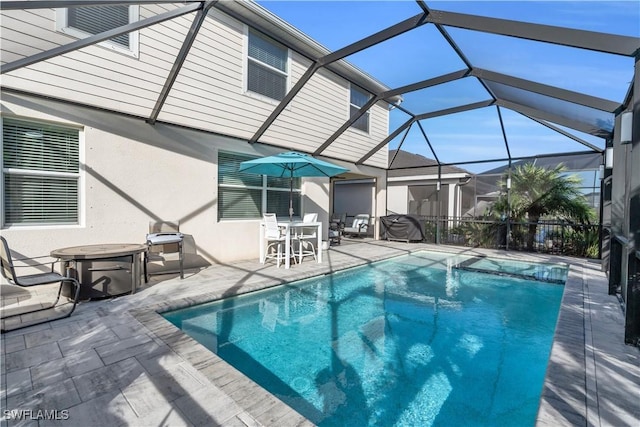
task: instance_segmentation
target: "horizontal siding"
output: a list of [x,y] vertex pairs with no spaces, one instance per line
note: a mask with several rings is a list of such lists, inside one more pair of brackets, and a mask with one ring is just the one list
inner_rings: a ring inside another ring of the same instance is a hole
[[[139,31],[140,41],[140,59],[99,46],[91,46],[26,67],[3,75],[3,85],[27,91],[37,91],[42,94],[141,116],[148,116],[157,98],[194,15],[194,13],[180,18]],[[3,36],[10,40],[27,40],[28,44],[46,50],[75,41],[76,38],[55,31],[55,10],[42,10],[33,24],[30,20],[32,15],[29,11],[13,11],[13,20],[6,19],[3,11]],[[140,7],[141,19],[169,10],[171,5]],[[29,56],[34,52],[23,49],[18,55]],[[153,39],[162,37],[161,42],[154,45]],[[26,38],[23,33],[33,35]],[[3,60],[6,55],[3,47]],[[41,80],[48,84],[40,85]]]
[[[270,143],[276,144],[280,141],[295,140],[298,148],[308,151],[314,151],[349,119],[349,86],[348,82],[324,70],[314,75],[296,97],[291,105],[291,109],[283,112],[265,134],[263,140]],[[370,135],[355,131],[348,130],[326,150],[322,153],[337,158],[356,160],[360,158],[386,136],[381,134],[380,129],[386,129],[386,123],[381,126],[373,123],[380,114],[380,109],[373,116]],[[368,164],[376,166],[384,164],[385,160],[372,159]],[[386,121],[385,115],[381,115],[382,119]]]
[[[10,87],[145,117],[149,117],[196,13],[191,14],[139,31],[139,59],[98,46],[92,46],[3,75],[3,85]],[[158,120],[246,139],[251,138],[277,106],[277,102],[243,93],[243,80],[246,59],[243,54],[244,25],[213,8],[205,20],[159,115]],[[326,141],[349,118],[349,83],[326,70],[317,71],[259,140],[288,148],[311,152]],[[55,31],[55,10],[2,12],[3,27],[2,62],[12,61],[74,41],[73,37]],[[386,108],[375,106],[371,114],[371,131],[369,135],[351,130],[346,132],[322,154],[355,161],[386,137],[388,121]],[[292,51],[289,88],[293,87],[310,65],[310,61]],[[140,5],[140,17],[147,18],[182,5]],[[374,155],[366,164],[386,167],[386,153]]]
[[[67,79],[68,84],[74,88],[75,97],[79,99],[76,101],[86,104],[99,106],[103,108],[126,112],[133,114],[137,111],[147,111],[150,106],[151,100],[146,100],[139,97],[134,99],[136,104],[129,103],[123,104],[120,97],[126,95],[111,88],[103,88],[99,87],[94,84]],[[43,93],[56,98],[66,98],[69,89],[62,87],[52,86],[48,81],[52,73],[32,69],[23,71],[19,79],[10,75],[3,76],[3,85],[10,87],[14,87],[18,85],[28,85],[29,91],[42,94]],[[50,65],[46,68],[52,69],[56,65]],[[131,93],[127,93],[127,97],[131,97]],[[64,72],[71,73],[67,68]]]
[[[54,31],[55,27],[55,11],[52,9],[38,11],[42,13],[34,13],[34,11],[2,11],[2,36],[3,42],[1,48],[3,53],[1,61],[5,62],[4,53],[5,48],[4,41],[16,41],[41,52],[69,42],[73,40],[66,35]],[[22,57],[28,56],[30,52],[14,52]]]
[[[329,146],[325,152],[326,155],[341,158],[345,156],[354,157],[358,159],[366,154],[386,137],[388,126],[388,111],[383,105],[377,104],[370,111],[370,133],[366,134],[357,130],[349,129],[342,134],[336,141]],[[387,168],[387,148],[383,147],[381,150],[368,159],[364,164],[383,168]]]
[[195,41],[162,111],[159,120],[177,123],[184,123],[201,128],[246,139],[251,137],[270,113],[270,109],[264,107],[261,112],[249,101],[256,101],[242,95],[242,68],[243,57],[241,49],[243,41],[243,28],[241,24],[226,17],[215,11],[210,12]]

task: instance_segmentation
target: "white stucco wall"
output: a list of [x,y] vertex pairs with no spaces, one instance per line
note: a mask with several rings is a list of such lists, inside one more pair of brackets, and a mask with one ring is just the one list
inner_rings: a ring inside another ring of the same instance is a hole
[[387,209],[389,213],[404,214],[408,214],[408,185],[395,184],[393,185],[388,185],[387,200]]
[[[83,150],[82,164],[84,189],[81,193],[82,223],[77,226],[14,227],[1,230],[14,251],[25,256],[45,255],[55,248],[98,243],[144,243],[149,221],[180,221],[180,228],[186,235],[186,266],[222,263],[243,259],[258,258],[259,220],[217,220],[217,159],[218,149],[261,156],[274,154],[283,150],[214,134],[157,123],[153,126],[140,119],[34,97],[5,93],[1,103],[3,115],[75,125],[82,128]],[[303,180],[303,208],[309,212],[318,212],[327,230],[330,195],[329,177]],[[326,159],[356,172],[384,177],[384,170]]]

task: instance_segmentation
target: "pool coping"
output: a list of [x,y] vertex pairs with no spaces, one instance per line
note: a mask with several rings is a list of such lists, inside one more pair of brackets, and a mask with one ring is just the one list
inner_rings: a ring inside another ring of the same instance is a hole
[[[237,292],[212,292],[129,310],[133,317],[149,330],[150,334],[168,346],[238,404],[248,419],[243,421],[248,425],[255,423],[265,425],[315,425],[300,414],[191,337],[165,319],[161,313],[257,291],[295,281],[302,280],[412,253],[427,251],[459,255],[463,252],[458,248],[445,247],[441,248],[420,247],[400,254],[385,254],[376,258],[353,262],[334,270],[301,274],[284,280],[276,280],[241,289]],[[599,425],[597,418],[596,386],[593,382],[595,368],[593,354],[589,354],[588,332],[591,328],[585,313],[585,272],[582,265],[586,260],[555,256],[551,262],[565,262],[569,268],[557,323],[535,424],[540,426],[579,425]],[[488,250],[473,249],[474,253],[480,253],[497,259],[542,262],[536,254],[510,253]],[[583,366],[574,366],[569,374],[557,375],[558,371],[563,371],[567,362],[567,343],[570,347],[571,356]],[[576,332],[583,330],[576,342]],[[549,262],[549,256],[545,256],[545,262]]]

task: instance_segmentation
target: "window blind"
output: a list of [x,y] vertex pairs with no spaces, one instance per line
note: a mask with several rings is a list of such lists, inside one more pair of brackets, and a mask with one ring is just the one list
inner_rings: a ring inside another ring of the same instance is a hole
[[247,88],[248,90],[268,97],[279,101],[283,99],[286,94],[286,76],[278,74],[255,63],[250,61],[248,67],[248,75]]
[[[351,87],[350,96],[350,116],[352,116],[358,112],[361,107],[367,103],[369,99],[369,95],[356,89],[353,87]],[[352,127],[363,131],[368,133],[369,127],[369,111],[368,111],[352,124]]]
[[[266,186],[262,175],[238,172],[240,165],[243,161],[254,159],[255,157],[235,153],[219,152],[218,157],[218,219],[237,219],[260,218],[263,213],[270,212],[286,218],[289,214],[290,178],[267,177]],[[301,178],[293,178],[293,204],[295,212],[301,212]],[[262,203],[266,198],[266,207]]]
[[256,157],[220,152],[218,156],[218,179],[220,184],[262,187],[262,176],[257,174],[239,172],[240,164],[244,161],[251,160]]
[[[272,188],[277,188],[288,189],[291,187],[290,178],[284,178],[267,176],[267,187]],[[299,189],[301,186],[301,178],[295,176],[293,179],[293,185],[292,185],[294,189]]]
[[230,188],[219,187],[218,198],[218,217],[221,219],[234,219],[257,218],[261,217],[262,207],[262,189]]
[[[361,130],[365,132],[368,132],[369,128],[369,112],[367,112],[364,114],[353,123],[351,127]],[[361,107],[357,107],[351,106],[350,109],[350,115],[352,116],[358,112],[360,108]]]
[[78,180],[74,178],[63,178],[11,175],[5,175],[4,186],[4,206],[5,214],[4,221],[6,225],[20,224],[24,225],[53,224],[78,224]]
[[51,171],[76,173],[79,169],[79,133],[77,129],[67,128],[46,124],[41,124],[11,119],[3,118],[3,154],[4,168],[8,168],[43,171]]
[[259,34],[252,31],[249,34],[247,85],[247,90],[260,94],[279,101],[283,99],[286,94],[287,86],[287,65],[288,53],[287,49]]
[[287,57],[288,57],[287,49],[262,35],[253,31],[249,31],[249,47],[248,52],[249,56],[286,74]]
[[[267,208],[265,212],[269,212],[276,213],[277,216],[286,217],[288,218],[289,214],[289,191],[267,190]],[[299,215],[301,212],[301,194],[294,190],[292,198],[294,212]]]
[[[111,6],[97,6],[68,8],[68,26],[75,28],[90,34],[98,34],[125,25],[129,24],[129,6],[123,5],[115,5]],[[110,40],[130,49],[129,34],[123,34],[110,39]]]
[[9,118],[3,118],[2,123],[4,206],[4,225],[29,224],[76,224],[79,220],[79,136],[79,130],[50,124],[31,122]]

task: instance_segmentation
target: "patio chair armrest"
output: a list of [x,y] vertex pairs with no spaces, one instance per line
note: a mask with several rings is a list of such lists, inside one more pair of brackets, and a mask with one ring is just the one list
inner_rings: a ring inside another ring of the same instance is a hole
[[[41,266],[45,266],[51,264],[51,272],[54,272],[55,268],[55,264],[59,261],[50,256],[44,255],[44,256],[29,258],[14,258],[14,268],[31,268]],[[48,258],[52,260],[43,262],[34,262],[32,261],[43,258]],[[15,265],[15,262],[22,262],[25,264],[21,265]],[[24,263],[25,261],[29,263]]]

